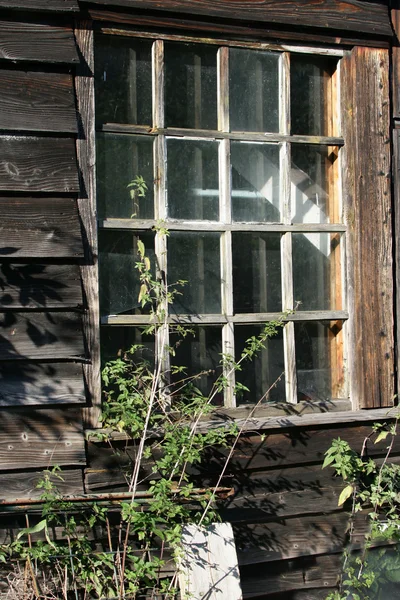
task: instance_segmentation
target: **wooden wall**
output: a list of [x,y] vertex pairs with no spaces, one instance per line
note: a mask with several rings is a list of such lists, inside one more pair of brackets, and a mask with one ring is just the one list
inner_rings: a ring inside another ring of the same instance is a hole
[[[131,459],[133,448],[121,443],[121,457],[114,457],[106,445],[84,442],[82,409],[91,403],[90,392],[98,379],[98,357],[91,352],[97,335],[95,266],[94,173],[94,151],[90,136],[93,118],[91,27],[89,19],[144,28],[157,26],[210,34],[334,44],[388,47],[392,34],[387,3],[356,0],[286,1],[163,0],[0,0],[0,284],[1,288],[0,347],[0,499],[35,496],[35,484],[41,470],[55,463],[63,467],[66,493],[126,490],[122,469]],[[335,436],[347,439],[358,449],[370,428],[356,423],[348,425],[301,427],[244,435],[221,484],[235,489],[222,508],[223,518],[234,523],[244,597],[274,600],[319,600],[335,587],[348,515],[336,505],[342,484],[321,468],[324,453]],[[211,454],[205,466],[194,473],[200,485],[214,484],[227,451]],[[395,150],[399,149],[399,86],[394,88]],[[388,381],[388,367],[376,364],[377,380],[392,390],[393,380]],[[392,301],[391,295],[379,312],[378,325],[392,327],[391,317],[384,318]],[[380,341],[391,348],[388,360],[392,360],[392,331]],[[361,517],[355,542],[360,542],[366,524]],[[397,49],[393,53],[394,73],[400,73]],[[374,225],[371,215],[365,214],[365,227]],[[383,456],[384,446],[372,448],[376,455]],[[387,53],[383,64],[373,66],[387,71]],[[398,9],[393,12],[395,26],[400,17]],[[387,155],[387,140],[382,140],[383,154]],[[395,458],[400,461],[400,446],[395,448]],[[368,137],[358,137],[360,143],[368,144]],[[363,252],[368,250],[359,236]],[[400,221],[396,208],[397,233]],[[386,269],[392,269],[389,255]],[[379,406],[380,389],[375,394]],[[387,171],[382,175],[387,185]],[[368,277],[368,263],[363,274]]]

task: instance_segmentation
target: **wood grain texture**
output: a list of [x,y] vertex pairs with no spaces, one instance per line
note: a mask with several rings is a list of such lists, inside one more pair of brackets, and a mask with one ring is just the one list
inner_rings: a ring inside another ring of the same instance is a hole
[[[384,36],[392,36],[387,7],[380,3],[367,3],[360,0],[305,0],[301,2],[294,0],[176,0],[90,0],[94,4],[156,10],[195,15],[205,15],[212,17],[235,19],[247,21],[306,26],[326,29],[330,28],[340,30],[354,31]],[[88,0],[82,0],[83,5]]]
[[283,42],[300,42],[304,44],[330,44],[331,46],[342,45],[352,46],[357,45],[384,47],[390,46],[387,41],[380,39],[355,37],[348,32],[341,32],[340,37],[336,31],[333,35],[321,30],[317,33],[308,31],[303,28],[297,31],[283,31],[279,24],[271,27],[270,23],[263,25],[257,26],[232,20],[228,22],[197,17],[196,19],[188,17],[184,19],[182,14],[175,18],[169,14],[163,13],[156,16],[147,14],[138,14],[109,11],[89,8],[89,14],[95,21],[105,21],[115,24],[139,26],[143,28],[164,27],[182,36],[192,35],[203,36],[205,32],[215,34],[226,39],[239,38],[254,41],[254,38],[267,41],[275,40],[278,45]]
[[14,365],[7,363],[0,363],[0,407],[16,406],[43,406],[57,404],[85,404],[85,394],[82,365],[74,363],[26,363]]
[[[38,498],[44,491],[37,488],[37,484],[43,477],[43,471],[23,471],[15,473],[0,473],[0,500],[12,500],[20,498]],[[78,469],[64,470],[60,472],[62,480],[50,475],[51,479],[62,494],[72,494],[77,495],[83,493],[83,485],[82,470]]]
[[0,234],[1,238],[0,257],[27,257],[31,258],[56,257],[75,258],[83,256],[83,247],[80,224],[76,200],[72,198],[10,198],[0,197]]
[[51,410],[11,411],[3,410],[1,414],[0,449],[0,460],[3,470],[27,469],[28,464],[30,469],[47,468],[52,465],[66,466],[71,465],[83,466],[85,462],[85,448],[80,410],[63,410]]
[[396,35],[396,39],[392,48],[392,91],[393,113],[393,117],[400,117],[400,8],[391,9],[391,20],[394,31]]
[[77,133],[77,123],[75,107],[75,99],[72,74],[28,72],[1,69],[0,74],[0,130],[60,132]]
[[98,276],[98,254],[96,208],[95,147],[94,92],[94,61],[93,30],[91,21],[77,21],[75,28],[75,37],[82,61],[77,70],[75,81],[78,110],[80,114],[80,127],[77,143],[77,154],[80,171],[82,175],[81,192],[78,201],[80,216],[85,238],[85,254],[83,263],[81,267],[81,275],[86,309],[83,319],[85,345],[92,364],[85,365],[85,377],[88,395],[88,400],[92,407],[84,412],[85,425],[89,427],[98,427],[101,403],[100,358]]
[[81,308],[83,303],[79,266],[75,264],[40,264],[36,263],[22,264],[12,264],[4,261],[0,266],[0,287],[2,291],[0,298],[0,310],[9,309],[24,309],[41,308],[52,309]]
[[391,162],[390,145],[389,57],[387,51],[362,48],[355,48],[350,54],[343,59],[342,78],[342,119],[343,131],[346,142],[344,150],[344,203],[345,217],[348,228],[348,299],[350,316],[349,327],[351,340],[349,349],[351,380],[350,396],[356,405],[368,408],[393,405],[395,375],[394,370],[393,276],[390,166]]
[[75,12],[79,11],[78,0],[0,0],[0,8],[14,9],[18,10],[22,9],[26,10],[50,12],[58,13],[63,12]]
[[[393,177],[393,186],[394,200],[393,204],[394,212],[394,216],[395,252],[395,263],[396,267],[395,272],[396,298],[396,303],[397,315],[399,315],[400,305],[400,246],[399,242],[400,238],[400,129],[394,129],[392,134],[393,136],[393,163],[392,167]],[[400,362],[400,354],[398,351],[397,356],[397,389],[400,389],[400,370],[399,366]],[[397,343],[399,343],[400,337],[400,319],[396,318],[396,335]]]
[[14,313],[8,313],[0,314],[0,360],[9,361],[28,359],[72,359],[84,356],[81,317],[78,313],[64,313],[54,312],[38,313],[34,312]]
[[8,19],[0,19],[0,59],[8,61],[20,61],[73,64],[79,61],[78,57],[72,27],[65,25],[60,26],[52,23],[14,20]]
[[74,140],[69,138],[45,138],[14,136],[0,136],[0,191],[49,192],[78,192],[79,184]]

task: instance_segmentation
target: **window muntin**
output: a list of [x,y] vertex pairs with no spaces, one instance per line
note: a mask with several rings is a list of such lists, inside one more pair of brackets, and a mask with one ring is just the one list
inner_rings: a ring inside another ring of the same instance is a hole
[[[277,317],[282,311],[296,309],[288,318],[282,333],[251,366],[246,367],[246,381],[254,382],[254,394],[233,397],[233,378],[223,401],[227,406],[257,402],[272,385],[265,402],[323,401],[346,397],[344,333],[347,317],[344,279],[345,230],[341,217],[339,164],[341,144],[337,114],[337,57],[188,43],[143,40],[144,50],[140,51],[141,40],[100,35],[96,49],[97,170],[100,226],[100,288],[113,286],[109,254],[117,251],[102,241],[102,231],[115,230],[123,236],[151,238],[154,225],[162,219],[170,231],[169,239],[158,231],[148,255],[156,255],[170,282],[187,278],[189,283],[170,310],[170,321],[190,322],[196,329],[192,365],[206,364],[208,338],[224,352],[239,353],[248,331],[258,331],[261,323]],[[145,129],[134,113],[125,110],[125,122],[109,120],[110,114],[121,114],[121,110],[104,111],[102,95],[112,59],[118,64],[118,43],[124,58],[131,43],[130,63],[145,62],[148,73],[138,78],[135,64],[126,65],[124,83],[129,79],[132,99],[140,96],[143,82],[152,81],[152,120]],[[129,331],[146,320],[137,301],[137,281],[126,265],[126,277],[121,276],[123,301],[102,301],[102,330],[121,330],[121,348]],[[132,199],[127,185],[138,175],[143,176],[149,189],[144,198]],[[135,249],[128,247],[120,264],[133,265]],[[140,59],[152,43],[152,62]],[[112,58],[105,50],[112,46]],[[252,68],[257,76],[250,78]]]

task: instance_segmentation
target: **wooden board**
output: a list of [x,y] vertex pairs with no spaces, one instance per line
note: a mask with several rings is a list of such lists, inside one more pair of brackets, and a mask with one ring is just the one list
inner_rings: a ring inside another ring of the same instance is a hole
[[200,528],[194,525],[185,525],[182,534],[182,553],[179,578],[181,596],[191,598],[195,600],[242,600],[238,562],[232,528],[229,523],[215,523],[205,528]]
[[[14,473],[0,473],[0,500],[12,500],[20,498],[39,498],[44,491],[36,487],[40,479],[43,479],[43,471],[25,471]],[[49,476],[62,494],[70,494],[79,495],[83,493],[82,469],[71,469],[60,472],[61,480],[54,476]]]
[[22,9],[35,11],[58,12],[77,12],[79,9],[78,0],[0,0],[0,8],[16,9],[17,10]]
[[98,427],[101,402],[100,357],[98,283],[98,254],[96,208],[96,180],[95,165],[96,161],[95,132],[94,80],[93,76],[94,66],[94,48],[93,25],[90,20],[81,20],[76,22],[75,35],[77,44],[82,60],[77,70],[75,81],[78,111],[81,117],[79,134],[77,141],[77,154],[80,171],[82,175],[82,192],[78,199],[78,203],[82,226],[85,232],[85,256],[81,269],[82,282],[86,303],[83,324],[91,361],[85,368],[88,396],[90,407],[84,414],[86,427]]
[[350,344],[349,348],[351,381],[350,397],[355,405],[368,408],[393,405],[395,374],[394,364],[393,281],[391,194],[391,178],[389,74],[389,57],[387,51],[355,47],[351,54],[344,58],[342,68],[342,124],[345,141],[344,154],[344,202],[345,216],[348,227],[348,290]]
[[23,61],[53,63],[64,63],[68,64],[78,62],[78,58],[72,28],[66,25],[61,26],[45,22],[20,21],[3,18],[0,22],[0,59],[8,61]]
[[2,291],[0,298],[0,310],[9,309],[22,309],[41,308],[52,309],[81,308],[83,302],[79,268],[78,264],[40,264],[36,263],[22,264],[12,264],[4,261],[0,266],[0,287]]
[[43,406],[57,404],[85,404],[85,392],[82,365],[74,363],[27,363],[18,364],[0,363],[0,407],[15,406]]
[[83,247],[80,224],[76,201],[72,198],[12,198],[0,197],[0,233],[1,239],[0,256],[11,258],[61,258],[77,258],[83,256]]
[[77,192],[79,188],[79,183],[74,140],[69,138],[47,138],[12,136],[0,136],[0,191],[43,192]]
[[75,105],[75,99],[72,74],[29,72],[0,69],[0,129],[5,130],[58,132],[77,133],[77,123]]
[[[317,3],[313,0],[246,0],[162,0],[96,0],[90,0],[91,4],[98,4],[110,6],[119,6],[152,10],[160,10],[193,15],[206,15],[210,17],[227,18],[236,20],[283,24],[294,26],[311,26],[317,28],[353,31],[392,37],[387,6],[380,3],[365,2],[361,0],[321,0]],[[82,0],[83,5],[89,0]]]
[[346,45],[350,46],[357,45],[385,47],[390,46],[388,41],[380,39],[355,37],[348,32],[342,32],[339,37],[335,31],[330,34],[321,29],[316,33],[312,30],[306,30],[302,27],[299,31],[291,30],[283,31],[280,25],[251,25],[237,21],[209,20],[204,17],[197,17],[195,20],[188,15],[185,19],[182,15],[175,17],[169,13],[155,14],[138,14],[109,11],[89,8],[89,14],[95,21],[107,21],[111,24],[120,24],[127,27],[131,26],[144,28],[161,27],[174,31],[174,35],[204,37],[205,32],[214,34],[226,39],[244,39],[252,41],[256,40],[273,41],[278,45],[284,41],[289,42],[293,41],[305,44],[315,44]]
[[397,39],[394,43],[392,50],[392,91],[393,113],[393,117],[398,118],[400,117],[400,41],[399,43],[400,35],[400,8],[391,10],[391,19],[394,31],[396,34]]
[[82,357],[84,353],[81,319],[80,313],[72,313],[48,312],[44,313],[28,312],[21,313],[2,313],[0,317],[0,360],[6,360],[10,361],[28,359],[58,359]]
[[273,594],[282,593],[282,599],[288,600],[292,591],[299,590],[303,591],[315,588],[328,588],[336,586],[341,563],[341,554],[328,556],[312,557],[247,566],[240,568],[241,581],[244,599],[257,598],[267,598]]
[[80,411],[74,410],[63,410],[59,408],[55,410],[8,411],[4,409],[1,413],[0,450],[0,461],[3,470],[23,469],[28,467],[32,469],[47,468],[52,465],[67,466],[77,465],[81,466],[85,464],[85,446]]

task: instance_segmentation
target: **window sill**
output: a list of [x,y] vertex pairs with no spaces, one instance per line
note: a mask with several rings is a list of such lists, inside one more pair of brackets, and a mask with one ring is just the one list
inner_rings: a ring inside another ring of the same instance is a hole
[[[250,416],[253,407],[249,406],[234,408],[219,408],[211,415],[200,421],[197,428],[197,432],[205,432],[212,428],[216,428],[223,425],[230,425],[233,421],[243,433],[297,427],[305,427],[370,422],[395,418],[398,413],[398,407],[374,409],[368,409],[352,411],[350,401],[340,400],[335,402],[305,403],[300,403],[296,405],[290,405],[284,404],[260,407],[255,410],[254,414]],[[112,440],[126,440],[130,438],[126,433],[99,428],[85,430],[86,440],[93,442],[99,441],[99,435],[105,434]]]

